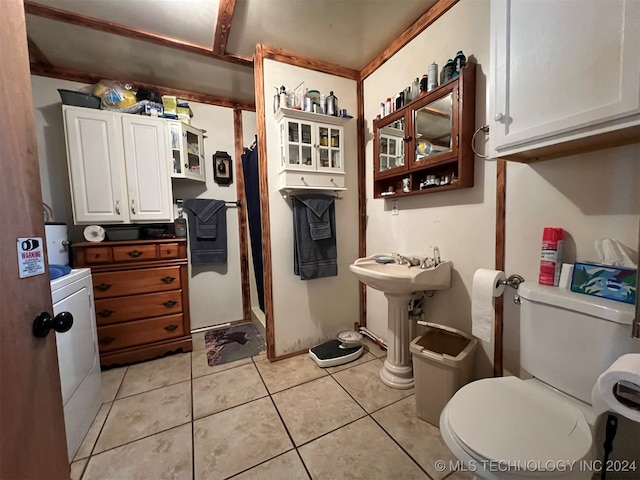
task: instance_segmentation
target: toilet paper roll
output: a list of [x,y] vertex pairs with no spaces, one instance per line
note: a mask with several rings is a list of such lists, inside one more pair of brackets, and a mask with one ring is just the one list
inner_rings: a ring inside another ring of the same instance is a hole
[[494,297],[500,296],[504,291],[506,285],[498,283],[506,279],[504,272],[495,270],[485,269],[478,269],[475,273],[473,278],[472,293],[472,334],[481,340],[488,341],[492,338],[494,319]]
[[617,359],[607,370],[600,375],[593,388],[592,393],[592,404],[595,414],[599,415],[607,411],[612,411],[636,422],[640,422],[640,405],[633,407],[631,402],[625,399],[621,399],[617,398],[614,392],[618,382],[623,381],[630,382],[640,388],[640,353],[633,353],[631,354],[626,354]]

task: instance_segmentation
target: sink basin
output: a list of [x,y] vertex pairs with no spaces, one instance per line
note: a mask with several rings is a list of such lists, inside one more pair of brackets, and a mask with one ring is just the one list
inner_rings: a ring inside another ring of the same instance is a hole
[[387,293],[404,294],[410,294],[416,292],[430,290],[442,290],[450,288],[451,280],[451,262],[443,262],[435,267],[422,269],[418,266],[411,266],[407,264],[385,263],[378,263],[371,257],[357,259],[349,268],[356,275],[359,281],[374,289]]

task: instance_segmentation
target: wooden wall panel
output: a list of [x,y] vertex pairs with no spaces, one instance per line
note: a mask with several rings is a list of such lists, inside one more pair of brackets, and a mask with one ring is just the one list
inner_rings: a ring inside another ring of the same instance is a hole
[[[505,160],[497,160],[496,208],[496,231],[495,262],[495,269],[504,271],[505,267],[505,225],[506,203],[506,172],[507,164]],[[504,307],[504,295],[495,298],[495,322],[494,355],[494,376],[503,376],[503,329]]]

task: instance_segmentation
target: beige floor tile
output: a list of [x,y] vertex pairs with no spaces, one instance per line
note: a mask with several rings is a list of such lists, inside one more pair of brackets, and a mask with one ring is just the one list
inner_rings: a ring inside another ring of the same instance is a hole
[[429,478],[393,441],[371,418],[366,417],[300,447],[299,452],[313,479],[318,480],[333,480],[337,478],[352,479],[400,479],[404,480]]
[[331,367],[326,368],[326,371],[331,374],[337,373],[338,372],[372,360],[375,360],[375,356],[365,350],[361,356],[356,360],[339,366]]
[[93,454],[104,451],[183,424],[191,421],[191,382],[184,382],[118,400],[114,402],[96,446]]
[[385,349],[382,348],[378,345],[366,337],[364,337],[362,341],[365,346],[366,350],[375,356],[375,357],[380,358],[386,357],[387,353]]
[[193,351],[196,351],[205,349],[206,345],[205,344],[205,333],[207,332],[201,332],[193,334],[192,333],[192,337]]
[[269,395],[260,377],[254,364],[250,364],[193,379],[193,410],[194,418],[199,418]]
[[142,439],[91,457],[84,476],[82,480],[192,480],[192,427],[190,423]]
[[252,358],[254,362],[262,361],[263,360],[267,360],[267,354],[265,351],[264,353],[260,353],[260,354],[253,357]]
[[379,359],[377,359],[334,374],[333,376],[355,399],[366,411],[370,413],[393,403],[414,393],[414,389],[401,390],[389,387],[382,383],[379,377],[379,372],[383,364]]
[[202,376],[209,375],[213,373],[224,371],[229,369],[248,364],[253,363],[251,358],[241,359],[236,361],[210,367],[207,360],[206,350],[199,350],[191,353],[192,357],[192,378],[196,378]]
[[233,480],[264,480],[268,479],[289,480],[297,480],[310,479],[297,453],[292,450],[234,477]]
[[[465,472],[457,471],[446,477],[446,480],[473,480],[476,478],[473,474],[469,472]],[[596,478],[598,479],[600,478],[599,474]]]
[[89,457],[99,436],[111,407],[113,403],[104,403],[99,410],[76,454],[73,461]]
[[102,403],[111,402],[114,400],[119,389],[128,367],[122,367],[120,368],[110,369],[101,372],[101,383]]
[[294,442],[298,446],[366,415],[365,411],[355,402],[332,377],[324,377],[283,391],[273,395],[273,399]]
[[433,479],[439,480],[452,472],[447,467],[443,472],[435,468],[435,462],[439,460],[444,461],[446,466],[455,465],[457,459],[450,451],[440,436],[439,429],[417,417],[416,412],[415,395],[373,413],[372,417],[422,466]]
[[293,447],[282,423],[270,399],[264,398],[194,421],[195,480],[206,480],[224,478],[241,472],[289,450]]
[[87,458],[71,463],[70,468],[70,480],[81,480],[84,471],[88,460]]
[[325,370],[317,366],[311,358],[306,354],[299,355],[275,362],[264,360],[255,362],[258,369],[270,393],[274,393],[306,382],[329,374]]
[[118,399],[166,386],[190,380],[191,376],[191,357],[190,353],[181,353],[129,366],[116,397]]

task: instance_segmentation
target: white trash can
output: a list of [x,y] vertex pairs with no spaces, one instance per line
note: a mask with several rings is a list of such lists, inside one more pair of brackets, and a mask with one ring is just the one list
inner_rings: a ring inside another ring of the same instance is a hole
[[439,426],[439,418],[442,410],[457,390],[471,381],[473,369],[473,360],[478,341],[470,335],[456,329],[441,325],[430,323],[425,323],[427,329],[425,334],[413,340],[410,345],[413,367],[417,416],[437,427]]

